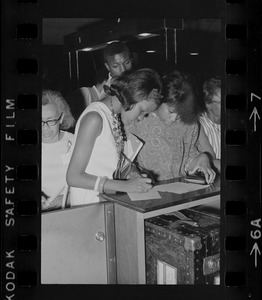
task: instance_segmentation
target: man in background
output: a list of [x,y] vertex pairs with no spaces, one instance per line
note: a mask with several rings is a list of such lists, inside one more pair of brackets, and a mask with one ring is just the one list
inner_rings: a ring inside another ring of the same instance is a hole
[[95,84],[91,87],[81,87],[79,90],[79,91],[81,95],[84,99],[84,106],[82,110],[84,110],[86,106],[88,106],[90,103],[101,100],[100,96],[103,91],[103,87],[108,81],[108,77],[109,75],[107,70],[104,66],[103,68],[97,71],[95,78]]
[[[113,42],[109,44],[105,47],[103,52],[104,62],[106,68],[109,72],[108,80],[106,84],[106,85],[110,85],[111,79],[114,77],[122,75],[125,71],[132,70],[133,68],[133,58],[132,54],[126,44],[118,41],[119,42]],[[101,99],[105,96],[105,92],[103,90],[100,95],[100,99]]]
[[70,96],[71,101],[69,101],[72,113],[76,120],[77,120],[86,107],[91,103],[103,99],[106,95],[103,86],[106,85],[110,86],[111,79],[124,73],[125,71],[133,69],[133,58],[132,54],[126,44],[122,42],[112,42],[105,47],[103,51],[104,65],[96,74],[95,83],[92,87],[83,87],[79,88],[73,92]]

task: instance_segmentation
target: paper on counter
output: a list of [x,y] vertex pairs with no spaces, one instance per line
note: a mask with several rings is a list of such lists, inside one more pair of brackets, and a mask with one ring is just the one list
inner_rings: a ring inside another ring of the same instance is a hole
[[155,186],[152,190],[154,190],[164,192],[168,192],[172,193],[181,194],[205,188],[209,186],[210,185],[204,185],[188,183],[180,182],[176,182],[172,183],[160,185]]
[[172,183],[154,186],[149,192],[143,193],[128,193],[129,198],[130,197],[131,201],[138,201],[156,199],[161,199],[161,195],[157,192],[166,192],[178,194],[181,194],[201,189],[203,189],[209,186],[210,185],[204,185],[188,183],[180,182],[176,182]]
[[139,201],[146,200],[157,199],[161,199],[161,197],[157,190],[156,191],[153,187],[150,191],[143,193],[128,193],[129,198],[130,196],[131,201]]

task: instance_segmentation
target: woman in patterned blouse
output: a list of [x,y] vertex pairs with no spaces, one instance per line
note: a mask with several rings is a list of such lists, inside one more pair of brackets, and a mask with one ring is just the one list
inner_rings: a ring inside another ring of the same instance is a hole
[[[198,137],[199,133],[198,114],[198,108],[196,104],[192,86],[187,76],[177,71],[175,71],[163,78],[163,102],[157,110],[149,115],[143,121],[134,123],[128,127],[128,131],[137,136],[144,141],[144,145],[139,154],[137,159],[139,164],[146,169],[154,172],[158,180],[164,180],[182,176],[187,173],[193,173],[198,170],[204,173],[207,183],[213,183],[216,174],[211,165],[209,155],[198,150]],[[207,147],[204,151],[208,151]]]

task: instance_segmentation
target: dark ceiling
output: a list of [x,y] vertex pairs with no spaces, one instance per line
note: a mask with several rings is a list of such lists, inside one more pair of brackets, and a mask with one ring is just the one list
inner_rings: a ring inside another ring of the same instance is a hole
[[[42,31],[43,33],[43,45],[63,45],[63,37],[91,24],[105,20],[100,18],[44,18],[43,21]],[[218,33],[221,32],[221,20],[217,19],[184,19],[184,29],[198,30],[203,31],[210,32],[214,32]]]
[[43,19],[42,29],[42,33],[43,39],[42,41],[44,45],[63,45],[63,38],[64,36],[72,33],[77,31],[82,28],[94,23],[104,20],[100,18],[45,18],[47,19]]

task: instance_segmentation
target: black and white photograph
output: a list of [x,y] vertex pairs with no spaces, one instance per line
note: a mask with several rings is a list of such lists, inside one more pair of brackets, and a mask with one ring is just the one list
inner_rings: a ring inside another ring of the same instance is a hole
[[220,285],[220,172],[221,150],[221,95],[223,67],[223,49],[220,19],[121,18],[99,19],[43,19],[42,72],[42,142],[41,198],[42,212],[41,251],[41,284],[120,284]]
[[20,0],[14,1],[2,0],[1,5],[1,268],[1,300],[71,300],[75,299],[118,300],[170,299],[181,300],[261,300],[261,94],[261,41],[261,0],[165,0],[159,1],[137,0],[91,0]]

